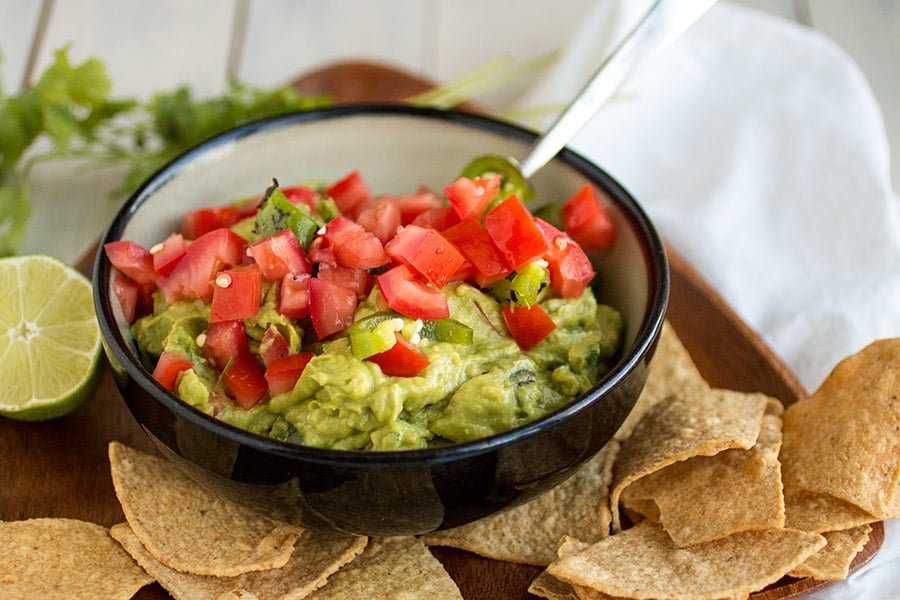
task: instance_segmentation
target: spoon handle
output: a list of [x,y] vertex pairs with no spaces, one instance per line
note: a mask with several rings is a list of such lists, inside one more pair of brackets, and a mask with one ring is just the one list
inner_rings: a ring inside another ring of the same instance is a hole
[[684,32],[714,4],[717,0],[656,0],[644,16],[603,62],[585,86],[546,132],[537,139],[520,162],[520,171],[528,179],[553,158],[615,92],[630,75],[653,55],[667,46]]

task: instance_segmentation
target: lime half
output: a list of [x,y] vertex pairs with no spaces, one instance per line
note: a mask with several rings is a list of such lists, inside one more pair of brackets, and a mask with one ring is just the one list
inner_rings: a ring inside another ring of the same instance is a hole
[[78,271],[55,258],[41,255],[25,255],[0,259],[0,415],[16,419],[34,421],[50,419],[69,413],[94,394],[100,379],[101,338],[93,306],[91,283]]

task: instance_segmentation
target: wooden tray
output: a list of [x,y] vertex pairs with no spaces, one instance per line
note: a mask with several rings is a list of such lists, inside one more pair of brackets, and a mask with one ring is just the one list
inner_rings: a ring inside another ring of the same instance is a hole
[[[9,520],[51,516],[76,518],[110,526],[125,519],[115,496],[108,468],[107,445],[112,439],[149,452],[155,451],[124,405],[107,368],[95,398],[65,418],[43,423],[26,423],[0,418],[0,519]],[[682,258],[669,248],[672,282],[668,318],[707,380],[713,385],[737,390],[765,392],[789,405],[807,394],[795,377]],[[383,65],[355,62],[334,65],[307,75],[296,82],[297,88],[308,93],[328,93],[338,102],[395,102],[430,87],[430,83]],[[539,568],[487,560],[466,552],[447,548],[433,548],[434,554],[441,560],[468,600],[511,600],[535,598],[527,593],[528,584],[540,572]],[[757,600],[798,599],[830,584],[824,581],[786,579],[750,597]],[[883,526],[878,522],[867,545],[853,563],[854,571],[876,554],[884,540]],[[155,584],[142,589],[135,598],[146,600],[170,598],[162,588]],[[96,248],[76,264],[89,278]],[[464,106],[475,111],[478,106]]]

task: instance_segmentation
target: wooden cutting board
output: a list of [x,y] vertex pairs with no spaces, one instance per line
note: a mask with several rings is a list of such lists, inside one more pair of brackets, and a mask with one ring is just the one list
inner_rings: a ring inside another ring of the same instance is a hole
[[[95,397],[70,415],[47,423],[24,423],[0,418],[0,519],[10,520],[48,516],[78,518],[110,527],[124,518],[114,493],[108,467],[107,444],[114,439],[149,452],[155,451],[127,410],[107,368]],[[671,292],[668,318],[705,378],[714,386],[744,391],[758,391],[774,396],[788,406],[807,394],[795,377],[762,341],[677,253],[670,248]],[[395,102],[431,87],[428,82],[384,65],[362,62],[339,63],[306,75],[295,82],[296,87],[305,93],[327,93],[338,103]],[[466,600],[522,600],[534,597],[527,593],[528,584],[540,572],[539,568],[483,559],[467,552],[446,548],[432,549],[458,584]],[[825,582],[787,579],[750,597],[757,600],[796,599],[829,585]],[[853,571],[873,557],[884,541],[883,526],[878,522],[867,545],[854,562]],[[162,600],[170,597],[159,585],[145,586],[135,597],[144,600]],[[76,264],[90,278],[96,248]],[[466,110],[479,110],[476,105],[464,105]]]

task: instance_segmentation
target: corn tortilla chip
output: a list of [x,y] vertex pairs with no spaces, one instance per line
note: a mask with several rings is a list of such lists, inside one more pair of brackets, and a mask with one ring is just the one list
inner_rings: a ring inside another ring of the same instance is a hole
[[0,522],[0,598],[7,600],[71,600],[75,598],[102,598],[112,600],[124,600],[132,597],[139,589],[154,580],[110,537],[105,527],[79,520],[56,518],[41,518],[20,521]]
[[[531,594],[551,600],[581,600],[571,584],[560,581],[545,570],[532,581],[528,590]],[[564,536],[557,550],[557,559],[582,551],[591,545],[590,544],[568,536]]]
[[295,600],[306,597],[316,589],[324,585],[331,575],[362,552],[367,540],[361,537],[337,536],[305,531],[288,563],[281,568],[250,572],[233,577],[222,577],[199,575],[177,571],[165,565],[149,553],[127,523],[112,526],[110,533],[141,566],[149,573],[177,600],[216,600],[225,598]]
[[708,600],[745,596],[777,581],[827,542],[822,536],[788,529],[776,529],[741,532],[725,538],[680,549],[675,547],[667,533],[657,524],[645,522],[599,542],[576,554],[561,558],[548,567],[547,572],[561,580],[605,594],[627,598],[687,599]]
[[593,458],[582,466],[577,473],[555,488],[523,505],[467,525],[426,535],[422,539],[429,545],[457,547],[487,557],[511,562],[545,566],[557,558],[557,548],[563,535],[571,535],[590,542],[608,537],[611,518],[608,499],[609,484],[613,460],[618,449],[618,443],[613,440]]
[[822,533],[827,542],[826,546],[813,554],[789,573],[790,576],[799,578],[810,577],[819,580],[843,580],[848,577],[850,566],[854,558],[863,548],[868,541],[872,528],[868,523],[860,526],[845,530]]
[[150,554],[170,568],[189,573],[230,577],[249,572],[281,567],[287,563],[295,543],[303,531],[300,527],[274,520],[251,509],[216,496],[183,474],[173,463],[113,441],[108,448],[114,487],[127,521]]
[[802,490],[796,490],[786,487],[784,491],[786,512],[785,527],[816,533],[844,530],[879,521],[876,518],[854,505],[830,496]]
[[622,503],[639,512],[640,506],[632,506],[630,499],[645,501],[652,500],[658,512],[658,519],[677,547],[684,547],[721,538],[742,531],[777,528],[784,526],[785,510],[778,453],[781,443],[781,420],[778,414],[765,414],[763,427],[756,444],[749,450],[733,449],[724,451],[712,456],[699,456],[675,463],[635,481],[622,492]]
[[309,596],[307,600],[342,600],[356,598],[371,600],[462,600],[462,596],[456,584],[440,563],[420,540],[413,537],[389,537],[385,538],[373,538],[364,552],[357,558],[330,578],[326,585]]
[[635,481],[667,466],[697,456],[710,456],[731,448],[749,449],[756,443],[770,399],[762,394],[748,394],[726,390],[710,389],[703,392],[688,396],[670,396],[653,407],[638,424],[631,436],[622,443],[613,472],[613,482],[610,495],[613,531],[620,531],[619,499],[624,489]]
[[839,363],[811,396],[792,405],[785,413],[782,458],[785,485],[794,489],[812,491],[838,498],[855,505],[880,520],[900,516],[900,494],[897,489],[900,478],[900,338],[877,341]]

